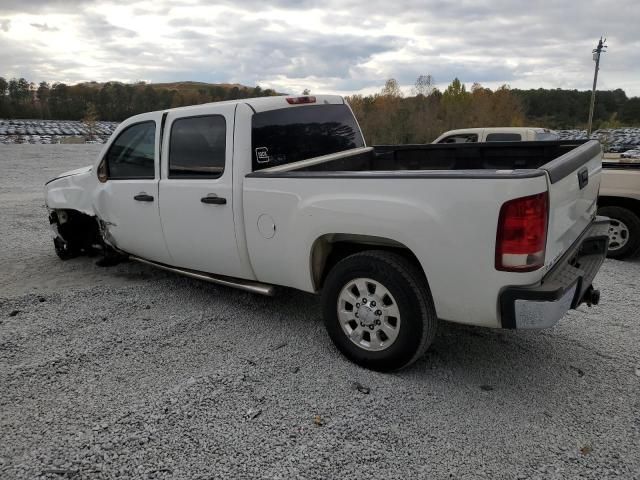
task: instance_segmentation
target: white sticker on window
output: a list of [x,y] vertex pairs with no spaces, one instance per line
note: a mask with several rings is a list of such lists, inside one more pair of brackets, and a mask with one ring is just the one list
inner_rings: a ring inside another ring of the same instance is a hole
[[270,158],[268,152],[268,148],[266,147],[260,147],[255,149],[255,153],[257,162],[260,163],[266,163],[270,162]]

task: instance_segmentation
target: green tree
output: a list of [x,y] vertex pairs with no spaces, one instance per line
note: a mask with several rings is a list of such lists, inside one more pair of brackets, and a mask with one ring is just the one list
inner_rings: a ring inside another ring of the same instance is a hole
[[36,95],[38,102],[40,114],[40,118],[45,119],[50,118],[49,104],[50,90],[50,85],[44,81],[40,83],[36,92]]
[[620,113],[620,120],[627,125],[640,125],[640,97],[633,97],[626,102],[623,106]]
[[455,78],[449,86],[445,90],[442,95],[442,114],[444,121],[444,126],[447,130],[452,129],[466,127],[465,123],[468,121],[468,114],[471,104],[471,94],[466,89],[465,85],[461,83],[459,79]]
[[0,117],[11,117],[10,110],[8,100],[8,88],[9,84],[4,77],[0,77]]

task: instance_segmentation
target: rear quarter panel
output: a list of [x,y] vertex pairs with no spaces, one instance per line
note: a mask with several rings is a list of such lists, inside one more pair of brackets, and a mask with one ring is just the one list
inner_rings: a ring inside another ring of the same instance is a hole
[[[298,178],[248,177],[244,179],[243,201],[247,244],[252,266],[259,281],[292,287],[311,292],[317,290],[312,280],[311,253],[314,242],[325,234],[342,233],[374,236],[392,240],[409,248],[419,260],[429,282],[438,316],[444,320],[494,327],[500,326],[497,305],[499,291],[506,285],[527,285],[540,281],[541,271],[524,273],[499,272],[494,269],[496,230],[500,206],[507,200],[521,196],[537,194],[547,189],[545,176],[522,179],[406,178]],[[269,215],[275,224],[275,236],[266,239],[257,227],[260,215]]]

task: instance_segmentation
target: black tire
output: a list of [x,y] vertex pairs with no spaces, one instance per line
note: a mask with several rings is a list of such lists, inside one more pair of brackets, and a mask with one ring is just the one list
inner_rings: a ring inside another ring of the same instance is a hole
[[[606,256],[616,259],[621,259],[633,256],[639,253],[640,249],[640,218],[633,212],[627,208],[615,206],[606,206],[598,209],[598,214],[607,217],[611,218],[610,239],[609,250]],[[619,234],[615,234],[613,228],[620,227],[621,223],[626,229],[626,243],[620,247],[620,241]]]
[[[335,265],[326,278],[322,294],[322,305],[324,321],[329,335],[336,346],[345,356],[355,363],[366,368],[379,371],[392,371],[406,367],[422,356],[434,338],[437,327],[437,318],[429,286],[421,270],[404,257],[395,253],[378,250],[372,250],[351,255]],[[368,278],[380,283],[392,296],[400,313],[400,320],[396,339],[382,351],[370,351],[357,345],[344,330],[339,319],[338,308],[340,293],[349,282],[358,278]]]
[[70,244],[59,237],[55,237],[53,241],[55,251],[58,257],[62,260],[68,260],[76,257],[80,254],[79,249]]

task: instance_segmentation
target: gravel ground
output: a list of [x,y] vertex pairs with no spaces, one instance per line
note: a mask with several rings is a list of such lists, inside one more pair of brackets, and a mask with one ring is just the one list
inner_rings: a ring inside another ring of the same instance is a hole
[[139,264],[123,264],[110,268],[95,267],[95,259],[81,258],[61,263],[53,253],[42,196],[42,183],[56,173],[89,163],[101,146],[17,145],[0,147],[0,241],[0,479],[37,478],[330,478],[351,479],[374,478],[539,478],[640,478],[640,310],[638,304],[639,262],[606,261],[596,281],[603,293],[600,306],[569,313],[556,328],[540,332],[497,331],[443,324],[430,351],[412,367],[395,375],[365,371],[342,358],[324,333],[317,297],[289,290],[274,298],[265,298],[176,276]]

